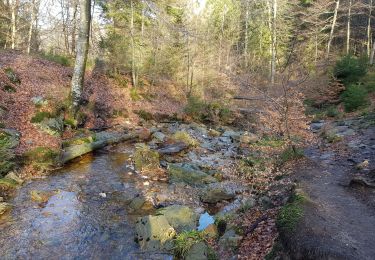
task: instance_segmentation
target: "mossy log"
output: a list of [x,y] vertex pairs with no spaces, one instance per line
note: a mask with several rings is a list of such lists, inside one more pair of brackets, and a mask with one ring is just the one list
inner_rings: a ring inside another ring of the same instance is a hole
[[93,151],[104,147],[108,145],[127,141],[135,139],[139,137],[139,133],[134,133],[130,134],[118,135],[115,136],[99,140],[94,142],[81,144],[68,147],[65,148],[61,155],[60,160],[60,164],[64,164],[76,158]]

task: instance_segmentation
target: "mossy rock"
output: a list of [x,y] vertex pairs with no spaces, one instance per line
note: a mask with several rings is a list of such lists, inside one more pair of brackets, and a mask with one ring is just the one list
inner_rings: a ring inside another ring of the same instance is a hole
[[30,191],[30,197],[32,201],[40,203],[44,203],[48,202],[49,198],[54,195],[52,192],[48,192],[35,190],[31,190],[33,191]]
[[136,239],[140,246],[142,250],[154,251],[167,250],[173,250],[173,238],[176,236],[176,232],[170,224],[165,216],[159,215],[161,216],[147,216],[140,218],[136,221],[135,229],[136,233]]
[[23,154],[23,156],[25,160],[25,162],[35,166],[37,169],[42,170],[49,169],[54,166],[58,164],[59,161],[60,151],[52,149],[48,147],[37,147],[30,150]]
[[17,181],[14,180],[9,178],[0,178],[0,190],[11,190],[17,188],[18,184]]
[[156,214],[163,215],[167,218],[169,224],[178,232],[188,231],[195,230],[197,225],[198,217],[198,216],[194,211],[194,210],[186,206],[177,205],[173,205],[168,207],[160,209]]
[[9,211],[12,207],[12,205],[8,203],[2,202],[0,202],[0,216],[4,214]]
[[19,77],[12,68],[8,67],[9,68],[5,68],[4,71],[9,80],[14,84],[20,84],[21,82],[20,78]]
[[[193,231],[185,231],[177,235],[174,241],[174,253],[177,259],[187,259],[188,256],[190,260],[191,259],[195,259],[190,257],[198,257],[199,254],[199,259],[202,259],[202,258],[200,258],[202,254],[207,256],[207,252],[206,248],[204,248],[201,243],[205,245],[204,240],[202,233],[195,230],[191,230]],[[202,245],[199,246],[194,246],[198,244],[200,244]],[[196,250],[199,248],[201,250]],[[208,258],[204,258],[203,259],[207,259]]]
[[168,172],[170,180],[170,181],[175,182],[183,182],[193,186],[201,186],[206,184],[218,182],[216,181],[218,180],[204,172],[197,169],[189,165],[181,164],[169,164],[168,167]]
[[141,144],[136,147],[136,150],[134,154],[134,161],[136,170],[140,171],[141,172],[150,172],[155,170],[159,168],[160,164],[159,159],[159,153],[155,151],[152,151],[148,146],[144,144]]

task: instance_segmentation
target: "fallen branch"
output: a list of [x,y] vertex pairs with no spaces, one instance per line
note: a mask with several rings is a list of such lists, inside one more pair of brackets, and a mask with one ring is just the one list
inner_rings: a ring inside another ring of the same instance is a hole
[[253,224],[246,230],[245,235],[245,236],[251,233],[257,228],[260,223],[268,219],[268,216],[266,215],[264,215],[262,216],[256,220],[254,224]]

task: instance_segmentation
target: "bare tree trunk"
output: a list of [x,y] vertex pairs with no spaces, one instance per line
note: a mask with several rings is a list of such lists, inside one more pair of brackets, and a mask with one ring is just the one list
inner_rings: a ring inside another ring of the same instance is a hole
[[333,38],[335,26],[336,26],[337,16],[338,11],[340,3],[340,0],[336,0],[336,5],[334,11],[334,15],[331,28],[329,39],[327,47],[327,58],[329,58],[331,46]]
[[76,30],[77,14],[78,4],[78,0],[74,0],[73,9],[73,16],[72,20],[73,26],[72,24],[71,41],[71,54],[74,55],[75,55],[76,39]]
[[33,27],[35,23],[36,19],[36,4],[35,0],[32,0],[31,7],[31,16],[29,28],[28,37],[27,53],[30,54],[31,47],[32,43],[32,39]]
[[18,0],[10,0],[11,14],[11,49],[15,49],[16,45],[16,30],[17,32],[16,24],[16,20],[18,4]]
[[349,0],[348,12],[347,25],[347,31],[346,48],[346,54],[349,54],[350,50],[350,43],[351,27],[351,14],[352,4],[352,0]]
[[134,10],[133,1],[131,1],[131,13],[130,26],[131,38],[132,56],[132,83],[134,88],[138,87],[137,86],[137,76],[135,58],[135,48],[134,29]]
[[276,22],[277,16],[277,0],[273,0],[272,5],[272,45],[271,64],[271,83],[272,85],[275,83],[276,67],[276,58],[277,38]]
[[370,63],[369,61],[370,65],[372,65],[374,64],[375,48],[375,41],[374,41],[370,57]]
[[81,100],[83,88],[84,80],[84,76],[85,72],[89,46],[90,21],[91,19],[91,0],[80,0],[80,22],[79,31],[76,48],[76,55],[74,71],[72,79],[71,87],[72,103],[72,111],[75,117],[77,114]]
[[368,57],[370,57],[371,47],[371,24],[372,14],[372,10],[373,0],[370,0],[369,5],[368,23],[367,28],[367,51]]
[[249,67],[248,66],[248,45],[249,31],[248,33],[249,25],[249,0],[246,0],[246,7],[245,24],[245,41],[244,52],[245,64],[245,68]]

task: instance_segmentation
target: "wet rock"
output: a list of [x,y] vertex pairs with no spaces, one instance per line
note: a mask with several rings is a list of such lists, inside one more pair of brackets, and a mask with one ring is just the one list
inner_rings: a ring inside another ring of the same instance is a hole
[[193,245],[188,251],[185,257],[185,260],[204,260],[208,259],[208,246],[202,241]]
[[322,119],[321,121],[315,122],[310,124],[310,128],[312,132],[316,133],[320,131],[323,127],[325,124],[325,123]]
[[221,134],[219,131],[212,129],[211,128],[208,132],[208,135],[212,137],[219,137]]
[[173,244],[172,239],[175,237],[176,233],[175,229],[169,224],[167,218],[162,215],[157,216],[146,216],[138,219],[135,226],[136,234],[136,238],[142,250],[154,251],[157,250],[170,250],[173,248]]
[[258,203],[265,209],[269,209],[274,207],[274,205],[271,199],[267,196],[262,196],[261,198],[260,196]]
[[144,198],[145,197],[138,196],[133,199],[129,205],[129,208],[133,210],[134,211],[144,210],[148,210],[153,208],[153,204],[149,201]]
[[244,134],[240,136],[240,143],[245,144],[249,144],[256,143],[259,139],[260,138],[256,135],[252,133],[244,133]]
[[202,233],[207,237],[212,238],[214,238],[218,237],[219,233],[218,235],[218,229],[216,225],[215,224],[211,224],[209,225],[204,229]]
[[171,144],[164,146],[164,147],[157,150],[159,153],[160,154],[166,154],[170,155],[178,153],[188,148],[188,145],[186,143],[182,142],[178,142]]
[[201,171],[190,165],[184,164],[169,164],[168,167],[168,172],[170,180],[170,181],[175,182],[183,182],[193,186],[195,185],[197,186],[205,184],[217,182],[217,180],[213,177],[209,175],[202,171]]
[[234,230],[232,229],[228,229],[220,239],[219,241],[219,245],[227,249],[237,249],[242,239],[242,236],[238,236]]
[[369,164],[369,161],[368,160],[364,160],[364,161],[356,165],[356,167],[358,170],[362,170],[368,168]]
[[371,188],[375,188],[375,178],[373,179],[368,178],[361,176],[356,176],[351,180],[349,185],[353,187],[357,186],[361,186]]
[[226,218],[232,216],[241,210],[247,210],[253,208],[256,204],[256,200],[253,198],[249,198],[243,199],[239,198],[235,200],[227,205],[216,214],[215,217],[217,219]]
[[239,141],[241,136],[241,133],[240,132],[236,132],[232,130],[229,130],[225,131],[222,135],[222,137],[225,137],[230,138],[235,141]]
[[152,136],[156,141],[161,143],[165,141],[166,137],[166,135],[161,132],[156,132],[152,134]]
[[151,134],[152,134],[150,130],[146,128],[141,128],[143,129],[139,129],[137,132],[137,136],[138,134],[139,139],[145,141],[150,140],[151,136]]
[[168,221],[169,224],[179,233],[184,231],[188,231],[195,230],[197,225],[198,217],[194,210],[186,206],[174,205],[158,210],[158,214],[165,216]]
[[8,203],[2,202],[0,202],[0,216],[4,214],[12,208],[12,205]]
[[228,190],[223,187],[209,187],[205,190],[204,190],[200,196],[202,202],[209,203],[213,204],[224,200],[229,200],[234,198],[235,196],[235,194],[231,191]]
[[153,171],[159,168],[159,153],[155,151],[152,151],[147,145],[141,144],[136,146],[136,150],[134,154],[134,161],[136,170],[146,172]]
[[49,198],[53,195],[51,192],[40,191],[36,190],[32,190],[31,192],[30,190],[30,195],[32,200],[39,203],[44,203],[48,202]]

